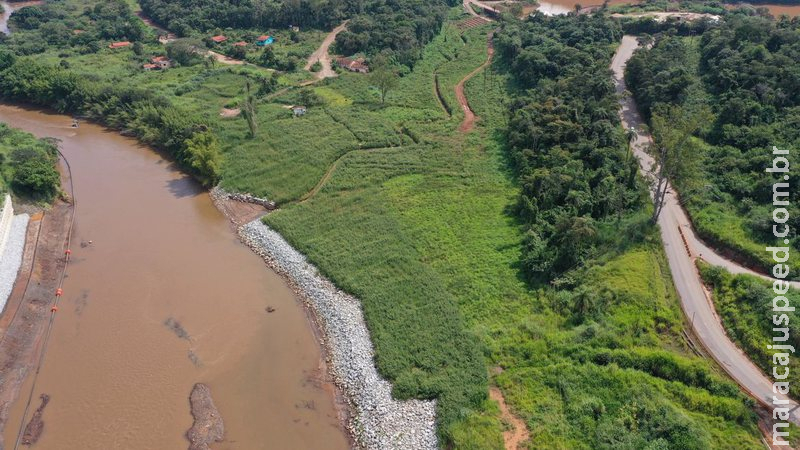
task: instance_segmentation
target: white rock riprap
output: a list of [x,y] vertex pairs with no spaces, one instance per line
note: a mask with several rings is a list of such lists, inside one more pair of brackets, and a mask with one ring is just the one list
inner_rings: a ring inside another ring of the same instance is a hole
[[374,364],[374,352],[359,301],[338,289],[277,233],[259,220],[255,220],[241,227],[239,233],[243,241],[264,259],[275,270],[288,278],[318,319],[327,351],[329,368],[335,381],[350,404],[352,415],[348,428],[359,446],[369,449],[392,450],[424,450],[437,448],[435,402],[418,400],[397,401],[391,397],[391,384],[380,377]]
[[27,227],[29,219],[28,214],[22,214],[14,216],[3,252],[0,256],[0,313],[4,310],[8,298],[14,285],[22,260],[23,252],[25,244]]

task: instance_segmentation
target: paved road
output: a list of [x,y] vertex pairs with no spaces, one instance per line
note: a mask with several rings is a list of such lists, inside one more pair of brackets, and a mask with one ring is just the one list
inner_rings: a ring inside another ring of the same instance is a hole
[[319,61],[323,67],[319,72],[315,73],[315,78],[320,79],[329,78],[338,76],[331,66],[329,51],[330,45],[334,42],[337,35],[346,28],[347,20],[334,29],[326,36],[321,45],[308,59],[304,70],[309,71],[315,62]]
[[[748,392],[767,407],[772,405],[772,382],[727,336],[716,313],[715,309],[703,286],[692,255],[697,251],[702,252],[704,259],[713,264],[717,264],[737,273],[747,272],[747,270],[717,255],[695,237],[685,213],[674,195],[670,191],[658,222],[673,279],[680,298],[682,308],[690,322],[692,330],[711,356]],[[652,177],[653,158],[644,151],[652,138],[642,130],[643,122],[634,102],[630,96],[622,96],[620,114],[624,128],[634,127],[640,132],[633,144],[634,153],[639,159],[641,170],[647,177]],[[621,95],[626,89],[623,75],[625,65],[639,44],[634,36],[625,36],[611,64],[617,91]],[[796,408],[791,415],[791,422],[800,425],[800,414]],[[775,395],[783,399],[788,399],[794,409],[800,404],[782,395]]]

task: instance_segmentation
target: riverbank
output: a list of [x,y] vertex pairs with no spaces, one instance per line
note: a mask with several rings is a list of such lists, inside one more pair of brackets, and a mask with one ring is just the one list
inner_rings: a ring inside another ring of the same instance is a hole
[[[43,418],[46,425],[39,444],[42,448],[110,449],[123,433],[147,448],[187,448],[185,433],[192,423],[188,400],[192,387],[199,382],[210,387],[215,404],[225,421],[225,445],[235,448],[349,448],[348,441],[337,415],[330,386],[318,381],[322,361],[319,348],[298,299],[278,275],[264,268],[262,261],[232,235],[229,222],[213,206],[205,190],[162,155],[112,131],[90,123],[82,123],[79,129],[70,128],[70,117],[29,109],[1,106],[0,120],[38,135],[58,138],[74,172],[76,196],[82,199],[76,230],[73,260],[44,364],[33,397],[46,393],[52,397]],[[4,440],[12,442],[22,421],[23,401],[12,404]],[[179,337],[167,323],[178,324],[185,333]],[[22,385],[26,398],[31,377]],[[161,411],[158,417],[140,411]]]
[[265,225],[259,220],[255,220],[238,229],[242,240],[264,259],[271,268],[284,276],[313,312],[318,321],[327,353],[330,372],[354,412],[347,427],[356,442],[366,448],[397,449],[437,449],[435,402],[418,400],[397,401],[392,398],[392,388],[390,383],[380,377],[374,363],[374,351],[358,300],[338,289],[276,232]]
[[3,437],[6,433],[12,406],[20,397],[20,390],[28,375],[34,368],[37,360],[38,352],[51,312],[51,300],[59,282],[59,277],[64,266],[64,244],[68,235],[73,205],[58,200],[47,212],[33,216],[26,236],[22,263],[6,307],[0,318],[0,377],[3,381],[0,385],[0,448],[3,448]]
[[[243,223],[243,218],[252,218],[255,205],[231,199],[223,189],[215,188],[210,193],[216,207],[237,226],[240,239],[266,262],[270,268],[284,277],[294,291],[303,301],[323,349],[329,375],[337,387],[339,396],[345,402],[339,415],[356,446],[371,449],[437,449],[435,402],[417,400],[399,401],[392,399],[392,385],[380,377],[375,367],[373,346],[363,317],[360,301],[338,289],[313,266],[279,234],[262,223],[259,217]],[[262,207],[263,215],[268,211]]]
[[0,255],[0,314],[4,311],[6,303],[15,283],[23,258],[23,252],[26,242],[26,233],[29,217],[27,214],[19,214],[10,219],[11,223],[6,241],[5,246]]

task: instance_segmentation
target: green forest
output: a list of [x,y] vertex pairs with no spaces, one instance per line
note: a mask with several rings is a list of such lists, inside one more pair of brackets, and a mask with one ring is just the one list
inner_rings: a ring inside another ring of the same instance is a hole
[[[800,56],[800,24],[795,20],[776,20],[732,14],[719,26],[711,28],[698,36],[684,37],[665,34],[655,34],[652,49],[638,51],[627,66],[626,80],[643,113],[648,117],[661,105],[710,106],[715,118],[703,128],[696,139],[702,139],[699,172],[677,184],[697,232],[708,242],[728,250],[733,257],[767,272],[773,263],[763,247],[775,243],[771,227],[772,184],[775,180],[764,176],[764,171],[771,163],[771,147],[794,148],[800,140],[797,123],[800,123],[800,65],[796,64]],[[796,249],[800,248],[796,233],[798,192],[790,194],[790,244]],[[789,184],[798,181],[793,174]]]
[[421,55],[422,49],[436,34],[441,27],[449,6],[453,6],[453,0],[415,0],[393,1],[384,0],[310,1],[292,1],[248,0],[242,1],[220,0],[142,0],[141,5],[144,12],[158,23],[182,37],[226,28],[245,29],[265,29],[295,26],[330,29],[349,19],[348,30],[336,37],[337,52],[347,55],[359,53],[387,53],[400,64],[412,66]]
[[[442,449],[502,449],[505,424],[487,389],[500,388],[511,411],[527,425],[530,433],[525,449],[762,449],[755,405],[713,360],[699,355],[690,342],[657,227],[651,222],[652,204],[618,115],[619,105],[609,65],[623,34],[637,33],[653,48],[637,51],[625,72],[628,87],[648,120],[669,107],[707,107],[714,117],[691,139],[702,150],[700,172],[676,184],[701,236],[747,262],[764,268],[763,245],[769,242],[771,187],[761,174],[769,156],[766,146],[798,143],[800,22],[727,12],[720,23],[614,19],[604,7],[598,13],[549,17],[537,13],[523,20],[505,14],[492,23],[474,23],[458,2],[408,0],[286,1],[179,0],[101,1],[49,0],[42,5],[25,7],[12,16],[10,36],[0,38],[0,98],[53,109],[107,125],[166,153],[203,184],[270,198],[280,207],[262,220],[280,233],[338,287],[361,300],[380,374],[391,382],[396,398],[437,399],[437,429]],[[767,332],[758,304],[765,294],[759,282],[702,267],[729,334],[763,366],[766,357],[755,350]],[[343,72],[321,81],[301,68],[327,31],[349,20],[330,53],[381,62],[379,75]],[[3,186],[14,186],[18,171],[27,172],[32,153],[3,150],[20,144],[53,159],[51,143],[30,140],[0,124]],[[224,65],[204,55],[207,46],[224,53],[233,51],[232,43],[212,44],[208,38],[217,32],[245,42],[263,33],[279,37],[272,48],[242,50],[244,65]],[[465,116],[455,91],[460,82],[487,61],[487,42],[496,48],[491,64],[464,83],[465,96],[479,119],[471,132],[458,131]],[[138,7],[159,26],[181,38],[164,45],[137,15]],[[175,64],[164,71],[145,71],[142,64],[166,54]],[[292,116],[293,105],[308,107],[302,118]],[[109,43],[130,40],[129,47],[110,49]],[[228,118],[220,113],[236,109],[242,114]]]
[[60,175],[57,169],[58,159],[56,144],[48,140],[38,139],[27,133],[10,128],[5,123],[0,123],[0,193],[10,192],[17,196],[38,202],[50,202],[61,192],[60,183]]

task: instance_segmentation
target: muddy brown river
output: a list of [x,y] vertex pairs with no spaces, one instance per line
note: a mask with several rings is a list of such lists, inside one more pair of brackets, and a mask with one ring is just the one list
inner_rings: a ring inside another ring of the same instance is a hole
[[[44,434],[33,449],[185,449],[189,445],[184,435],[192,423],[188,398],[195,382],[207,383],[225,424],[225,442],[214,445],[213,449],[344,449],[349,446],[337,416],[331,387],[318,381],[323,372],[320,349],[301,304],[285,282],[237,239],[227,219],[216,210],[206,192],[162,156],[130,139],[88,123],[73,130],[70,117],[0,105],[0,121],[40,136],[60,138],[62,151],[71,163],[77,205],[72,253],[63,295],[28,417],[38,405],[38,396],[44,392],[52,397],[44,413]],[[6,448],[13,448],[32,381],[28,376],[4,432]],[[182,337],[164,322],[177,322],[188,336]]]

